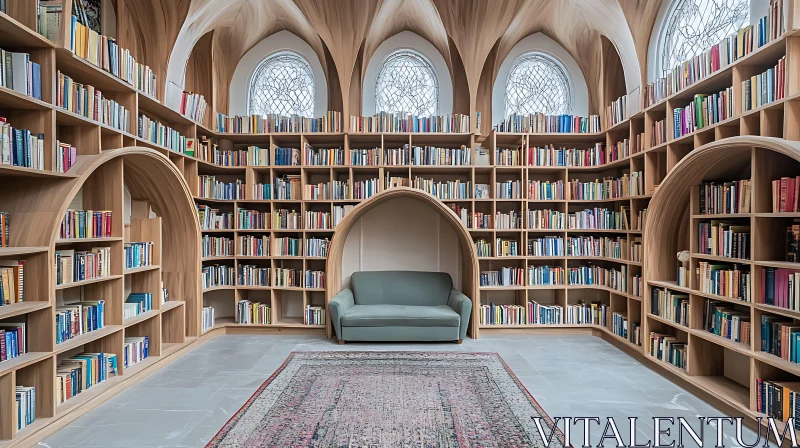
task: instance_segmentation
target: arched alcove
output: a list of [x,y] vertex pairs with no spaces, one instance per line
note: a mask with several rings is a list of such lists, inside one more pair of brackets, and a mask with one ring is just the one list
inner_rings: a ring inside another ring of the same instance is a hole
[[[405,187],[386,189],[360,204],[347,214],[338,225],[330,246],[326,268],[327,289],[326,287],[326,299],[330,301],[346,284],[346,280],[352,272],[346,272],[344,268],[346,262],[344,258],[348,252],[348,241],[354,229],[362,223],[362,218],[369,216],[383,205],[402,205],[401,209],[424,207],[424,212],[430,216],[434,214],[439,217],[439,230],[436,234],[437,240],[444,232],[444,238],[458,245],[454,248],[460,256],[458,276],[446,269],[436,268],[452,274],[456,285],[460,282],[460,289],[473,301],[478,293],[478,257],[471,237],[458,218],[445,204],[429,194],[420,190]],[[473,336],[475,332],[477,311],[473,308],[469,335]],[[429,266],[406,266],[407,270],[434,270]],[[397,238],[394,233],[385,232],[382,238]],[[390,266],[377,266],[373,269],[393,268]],[[410,258],[397,257],[402,261],[408,262]],[[409,218],[401,224],[407,224],[413,218]],[[329,326],[328,331],[329,338],[333,332]],[[402,268],[394,265],[395,270]]]
[[[741,136],[728,138],[710,143],[694,150],[678,163],[660,185],[650,203],[644,238],[645,256],[645,280],[674,280],[676,265],[676,251],[689,249],[682,246],[690,243],[684,223],[688,222],[691,188],[705,179],[719,177],[724,173],[738,173],[740,179],[749,178],[751,173],[761,178],[755,180],[753,202],[754,211],[771,212],[770,195],[763,193],[770,185],[762,183],[781,177],[781,172],[792,168],[772,156],[781,155],[800,162],[800,143],[772,137]],[[751,160],[757,162],[757,166],[750,167]],[[772,173],[767,180],[767,173]],[[753,151],[761,151],[758,155]]]

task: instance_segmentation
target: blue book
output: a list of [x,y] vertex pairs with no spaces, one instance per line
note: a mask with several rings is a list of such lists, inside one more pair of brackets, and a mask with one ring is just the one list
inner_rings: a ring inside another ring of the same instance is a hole
[[770,305],[774,305],[774,294],[775,272],[775,268],[769,267],[764,268],[765,272],[765,303]]
[[34,62],[30,63],[32,74],[32,96],[37,99],[41,101],[41,68],[39,64]]

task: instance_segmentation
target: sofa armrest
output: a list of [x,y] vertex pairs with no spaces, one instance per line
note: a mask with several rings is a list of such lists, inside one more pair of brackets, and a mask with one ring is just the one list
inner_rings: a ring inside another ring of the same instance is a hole
[[455,289],[451,289],[448,301],[448,305],[456,312],[460,315],[459,339],[465,339],[471,316],[472,304],[471,300],[466,295]]
[[341,339],[341,330],[340,319],[342,315],[346,313],[349,309],[355,305],[353,293],[350,289],[346,288],[332,298],[328,304],[328,308],[332,323],[336,331],[337,339]]

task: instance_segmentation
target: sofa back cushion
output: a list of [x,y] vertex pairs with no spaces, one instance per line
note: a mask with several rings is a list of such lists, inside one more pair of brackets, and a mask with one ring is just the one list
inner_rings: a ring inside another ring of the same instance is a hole
[[401,271],[364,271],[351,274],[351,284],[356,305],[370,305],[383,304],[417,306],[434,305],[446,305],[452,285],[452,279],[448,273],[436,272]]

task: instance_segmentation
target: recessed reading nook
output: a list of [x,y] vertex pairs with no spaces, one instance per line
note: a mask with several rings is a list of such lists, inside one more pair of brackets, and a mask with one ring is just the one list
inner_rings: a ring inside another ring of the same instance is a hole
[[[742,432],[733,423],[718,432],[742,445],[800,426],[800,252],[800,0],[611,0],[594,2],[446,0],[228,0],[0,0],[0,447],[47,446],[584,446],[582,428],[564,428],[564,417],[616,418],[626,446],[660,438],[654,418],[741,417]],[[638,438],[627,441],[629,418],[639,418]],[[588,438],[595,447],[602,441],[604,422]],[[713,447],[717,430],[699,436]]]

